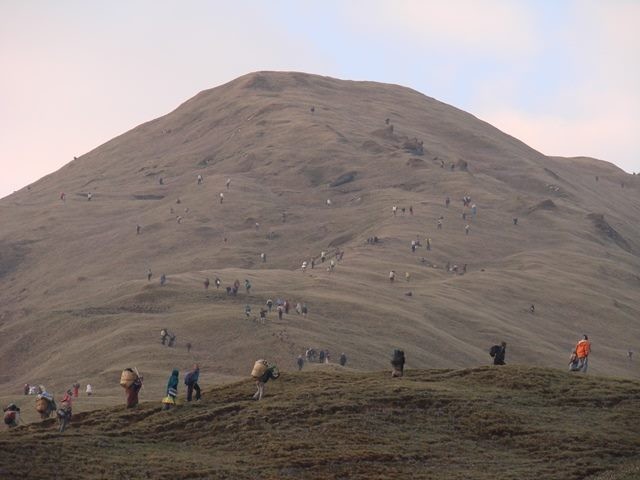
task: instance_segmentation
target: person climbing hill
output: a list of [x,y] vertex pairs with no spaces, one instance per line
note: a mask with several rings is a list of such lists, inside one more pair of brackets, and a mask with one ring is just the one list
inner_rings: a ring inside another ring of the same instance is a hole
[[393,352],[392,357],[391,364],[393,368],[391,376],[394,377],[402,377],[405,363],[405,356],[404,351],[396,348]]
[[265,384],[271,379],[277,379],[279,376],[279,372],[275,364],[270,364],[265,360],[259,360],[255,362],[251,375],[256,381],[257,390],[252,398],[259,401],[263,398],[265,390]]
[[10,403],[8,406],[3,409],[4,415],[4,419],[3,417],[4,422],[9,428],[13,428],[17,426],[19,421],[20,412],[20,408],[15,405],[14,403]]
[[195,400],[198,401],[201,399],[201,391],[200,387],[198,383],[200,370],[198,364],[194,364],[192,370],[188,372],[185,376],[184,382],[187,387],[187,397],[186,399],[188,403],[192,400],[192,396],[194,389],[196,393]]
[[179,370],[174,368],[168,380],[166,392],[166,395],[162,401],[163,406],[163,410],[168,410],[176,405],[176,398],[178,393],[179,375]]
[[125,390],[126,398],[126,408],[135,408],[138,404],[138,395],[143,383],[143,377],[131,368],[125,368],[122,373],[121,377],[120,384]]
[[582,338],[578,342],[575,348],[576,355],[578,359],[578,363],[576,371],[581,371],[585,374],[587,372],[588,362],[588,357],[590,353],[591,347],[591,343],[590,343],[587,335],[583,335]]
[[500,345],[496,345],[492,346],[489,352],[490,355],[493,359],[493,365],[505,365],[506,347],[506,342],[502,341]]

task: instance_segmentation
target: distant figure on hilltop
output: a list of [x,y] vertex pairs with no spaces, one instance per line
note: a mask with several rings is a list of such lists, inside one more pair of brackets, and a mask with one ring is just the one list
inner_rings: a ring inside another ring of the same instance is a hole
[[576,371],[581,371],[585,374],[587,372],[588,362],[588,357],[590,353],[591,345],[587,335],[583,335],[581,340],[579,340],[575,348],[578,363]]
[[297,364],[299,372],[301,370],[302,370],[304,363],[304,359],[302,355],[299,355],[297,359]]
[[448,208],[450,204],[450,198],[448,195],[445,200],[445,207]]
[[136,227],[136,234],[139,235],[140,235],[142,227],[140,226],[142,225],[137,224]]
[[163,406],[163,410],[168,410],[175,406],[176,402],[175,400],[177,396],[178,392],[177,392],[179,381],[179,370],[174,368],[168,380],[165,398],[162,401]]
[[3,409],[4,414],[3,419],[4,423],[10,428],[17,427],[19,420],[20,412],[20,408],[15,405],[14,403],[10,403],[8,406]]
[[343,351],[340,355],[339,360],[339,364],[344,367],[346,365],[347,361],[347,357],[345,353]]
[[148,281],[150,281],[152,277],[152,273],[151,269],[148,269],[147,272],[147,277]]
[[513,217],[513,225],[518,225],[518,219],[517,217]]
[[197,184],[200,185],[202,184],[203,180],[203,178],[201,174],[198,174],[197,177]]
[[208,289],[210,285],[210,281],[208,277],[206,278],[205,278],[204,282],[204,286],[205,290],[209,290]]
[[93,196],[91,192],[90,192],[88,193],[87,194],[87,200],[90,201],[91,201]]
[[389,280],[392,284],[394,282],[395,278],[395,271],[393,270],[391,270],[389,274]]
[[161,286],[165,285],[166,281],[166,275],[163,273],[160,278],[160,284]]
[[61,192],[60,196],[60,200],[64,202],[66,201],[66,194],[63,192]]
[[230,189],[231,179],[232,178],[227,178],[226,183],[226,189],[228,190]]
[[506,347],[506,342],[502,341],[500,345],[496,345],[492,346],[489,352],[491,357],[493,358],[493,365],[505,365]]
[[143,383],[143,377],[139,375],[132,368],[127,368],[122,372],[120,384],[125,390],[126,396],[126,408],[135,408],[138,404],[138,395]]
[[266,263],[266,253],[262,252],[260,256],[263,263]]
[[185,375],[184,382],[187,387],[187,397],[186,399],[189,403],[192,399],[192,395],[194,389],[196,393],[195,400],[198,401],[201,399],[201,391],[200,387],[198,383],[200,370],[198,364],[194,364],[192,370]]
[[220,278],[216,277],[214,281],[214,283],[216,287],[216,289],[219,289],[220,285],[221,287],[221,282]]
[[252,398],[259,401],[264,397],[265,385],[270,379],[276,379],[280,376],[278,370],[275,364],[271,365],[265,360],[259,360],[255,362],[251,375],[256,381],[257,390]]
[[224,193],[222,192],[220,192],[219,197],[220,204],[222,204],[224,200]]
[[391,363],[392,367],[393,367],[391,377],[402,377],[405,363],[405,356],[404,351],[396,348],[393,352]]

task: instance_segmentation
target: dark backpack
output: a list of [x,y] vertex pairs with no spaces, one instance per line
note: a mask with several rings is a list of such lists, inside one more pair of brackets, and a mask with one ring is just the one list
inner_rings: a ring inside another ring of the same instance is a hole
[[501,348],[499,345],[495,345],[490,348],[489,353],[492,358],[494,357],[500,352]]
[[188,386],[189,385],[192,383],[193,376],[193,372],[190,372],[186,374],[184,380],[184,384]]

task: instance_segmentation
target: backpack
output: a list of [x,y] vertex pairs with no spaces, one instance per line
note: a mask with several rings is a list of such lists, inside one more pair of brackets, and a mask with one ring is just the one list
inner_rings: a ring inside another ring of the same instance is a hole
[[193,373],[194,372],[190,372],[186,374],[184,380],[184,384],[188,386],[189,385],[192,383]]
[[501,349],[501,347],[497,345],[495,345],[490,348],[489,353],[492,358],[496,356],[498,354]]

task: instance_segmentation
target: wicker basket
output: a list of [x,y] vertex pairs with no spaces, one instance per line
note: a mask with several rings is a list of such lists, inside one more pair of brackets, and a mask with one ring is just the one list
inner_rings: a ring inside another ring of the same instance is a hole
[[252,372],[251,371],[251,376],[256,379],[262,377],[267,370],[268,366],[266,360],[260,359],[255,362]]
[[36,404],[35,402],[36,407],[36,411],[40,413],[44,413],[48,411],[49,407],[49,403],[47,399],[41,397],[36,399]]

